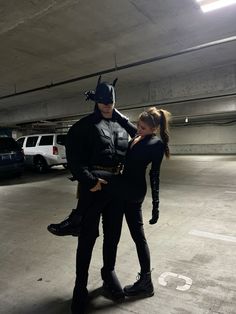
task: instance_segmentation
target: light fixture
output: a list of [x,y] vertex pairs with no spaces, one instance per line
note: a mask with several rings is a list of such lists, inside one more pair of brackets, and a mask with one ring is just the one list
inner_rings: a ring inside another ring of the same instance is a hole
[[185,123],[188,123],[189,119],[188,121],[188,117],[185,118]]
[[200,5],[201,9],[203,12],[207,12],[222,8],[228,6],[235,4],[236,4],[236,0],[196,0]]

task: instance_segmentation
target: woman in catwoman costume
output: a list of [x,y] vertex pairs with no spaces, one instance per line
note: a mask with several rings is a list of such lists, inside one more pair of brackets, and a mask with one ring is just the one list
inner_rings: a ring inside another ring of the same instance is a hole
[[[146,111],[142,112],[139,117],[137,128],[137,135],[130,141],[123,172],[121,176],[114,177],[112,182],[108,182],[104,189],[109,191],[113,197],[118,197],[124,199],[124,214],[132,237],[135,243],[141,270],[140,271],[138,281],[131,285],[124,287],[124,292],[126,296],[152,296],[154,293],[153,285],[151,279],[150,251],[146,240],[143,227],[142,206],[147,190],[145,175],[147,167],[151,163],[151,169],[149,173],[152,193],[152,217],[148,223],[155,224],[159,217],[159,180],[160,168],[164,154],[168,159],[170,155],[168,144],[169,140],[168,128],[170,116],[170,112],[152,107]],[[160,133],[160,139],[157,134]]]
[[[170,116],[170,112],[152,107],[146,111],[142,112],[139,117],[137,128],[128,121],[126,117],[120,114],[119,124],[129,123],[131,127],[135,128],[137,132],[135,137],[130,141],[122,174],[111,178],[109,173],[107,177],[105,170],[102,179],[107,182],[99,193],[106,193],[107,197],[121,199],[124,201],[123,208],[113,208],[114,220],[116,220],[117,211],[123,210],[131,235],[135,243],[141,270],[139,274],[139,279],[132,285],[124,287],[124,292],[126,296],[153,296],[154,290],[151,278],[150,251],[145,236],[143,227],[142,206],[147,190],[146,180],[145,176],[148,165],[151,164],[151,169],[149,173],[152,193],[152,217],[148,223],[155,224],[159,217],[159,180],[160,168],[164,154],[168,159],[170,155],[168,144],[169,140],[168,128]],[[86,214],[93,207],[85,209],[81,205],[81,215]],[[96,170],[92,172],[96,176]],[[116,109],[116,114],[120,113]],[[101,176],[101,170],[98,174]],[[93,188],[89,191],[93,192]],[[160,137],[156,134],[159,133]]]

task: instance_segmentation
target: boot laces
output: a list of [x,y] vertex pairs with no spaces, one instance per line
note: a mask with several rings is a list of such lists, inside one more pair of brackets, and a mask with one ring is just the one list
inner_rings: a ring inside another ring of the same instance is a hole
[[60,223],[61,227],[65,227],[69,225],[70,223],[70,216],[67,217]]
[[[133,286],[137,286],[141,283],[142,279],[142,274],[140,273],[138,273],[136,277],[136,281],[137,280],[133,285]],[[150,272],[151,272],[155,269],[153,267]]]
[[61,227],[65,227],[71,224],[71,221],[72,215],[74,212],[74,210],[72,210],[71,214],[69,216],[65,217],[65,218],[60,224]]
[[136,277],[136,281],[133,286],[136,286],[140,284],[141,278],[141,273],[138,273]]

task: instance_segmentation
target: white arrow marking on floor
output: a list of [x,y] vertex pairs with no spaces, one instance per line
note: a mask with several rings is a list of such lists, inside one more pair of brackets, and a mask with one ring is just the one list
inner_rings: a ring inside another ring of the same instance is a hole
[[180,285],[176,287],[176,290],[184,291],[189,290],[192,284],[192,279],[188,277],[178,274],[171,272],[163,272],[158,279],[159,284],[163,286],[167,286],[166,276],[167,277],[173,277],[185,280],[185,284],[184,285]]
[[225,241],[234,242],[236,243],[236,237],[232,236],[228,236],[214,233],[207,232],[196,230],[192,230],[188,233],[191,235],[213,239],[221,240]]

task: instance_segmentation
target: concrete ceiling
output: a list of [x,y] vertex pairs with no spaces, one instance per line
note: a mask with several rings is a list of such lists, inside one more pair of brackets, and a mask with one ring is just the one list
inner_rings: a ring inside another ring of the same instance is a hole
[[[154,57],[167,55],[196,46],[236,36],[236,5],[205,14],[201,11],[197,2],[193,0],[105,0],[98,1],[86,0],[77,1],[73,0],[13,0],[5,1],[1,0],[0,5],[0,98],[0,113],[20,107],[40,103],[45,103],[58,99],[75,97],[82,94],[84,90],[95,88],[96,78],[91,78],[49,89],[7,98],[3,97],[19,92],[102,71]],[[105,75],[106,80],[119,76],[119,87],[146,82],[154,81],[167,77],[236,63],[236,40],[231,41],[189,53],[130,68]]]

